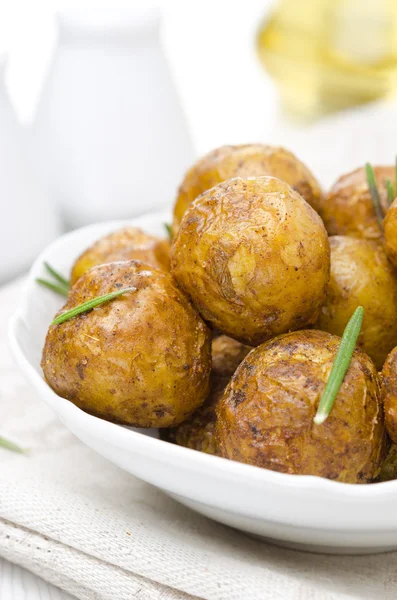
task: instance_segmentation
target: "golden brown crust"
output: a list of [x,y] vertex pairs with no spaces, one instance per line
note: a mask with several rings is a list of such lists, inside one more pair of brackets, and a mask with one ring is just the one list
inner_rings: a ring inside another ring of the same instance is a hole
[[366,240],[343,236],[330,237],[331,257],[331,275],[326,300],[315,327],[333,334],[341,336],[347,323],[357,306],[362,305],[366,311],[359,339],[358,346],[370,356],[380,371],[388,354],[397,343],[397,275],[387,259],[384,251],[379,244]]
[[298,191],[315,210],[319,211],[322,199],[322,191],[317,181],[307,167],[290,152],[283,148],[260,144],[249,144],[233,146],[223,146],[212,151],[200,159],[187,173],[180,187],[174,211],[173,234],[177,233],[185,211],[192,201],[201,194],[212,187],[231,178],[271,175],[278,178],[289,184],[294,190]]
[[98,240],[90,247],[81,254],[74,264],[71,273],[71,283],[72,285],[88,270],[94,266],[124,260],[138,260],[164,271],[169,271],[170,251],[170,243],[168,240],[147,234],[135,227],[128,227],[116,231]]
[[392,350],[392,351],[387,358],[383,367],[382,374],[382,398],[384,405],[386,427],[389,435],[393,442],[397,444],[397,347]]
[[[376,241],[382,241],[382,234],[371,199],[364,166],[340,177],[331,189],[323,203],[320,213],[329,235],[346,235]],[[384,212],[387,212],[387,203],[386,180],[390,179],[394,182],[394,167],[380,166],[374,168],[375,174]]]
[[217,377],[226,378],[231,377],[240,363],[250,351],[253,348],[224,335],[220,335],[212,339],[212,373]]
[[186,447],[210,454],[219,455],[219,450],[216,435],[216,408],[219,401],[230,378],[212,376],[211,381],[210,392],[204,404],[200,407],[185,421],[176,427],[165,430],[161,430],[161,438],[178,445]]
[[397,479],[397,446],[393,443],[390,448],[389,452],[385,460],[382,464],[380,473],[378,479],[379,482],[392,480]]
[[42,366],[46,380],[58,395],[68,399],[84,410],[109,420],[141,427],[167,427],[175,425],[187,418],[204,400],[208,394],[211,363],[210,332],[193,307],[173,282],[171,276],[137,261],[104,264],[93,268],[81,277],[72,289],[62,312],[78,305],[91,298],[125,287],[134,287],[137,291],[130,292],[62,324],[50,326],[43,351]]
[[385,219],[383,223],[384,228],[385,246],[386,253],[389,260],[396,269],[397,267],[397,200],[396,198],[387,211]]
[[219,454],[218,446],[215,433],[216,407],[223,394],[225,388],[237,367],[252,348],[224,335],[220,335],[212,340],[212,366],[210,392],[204,404],[195,411],[191,417],[176,427],[168,430],[163,430],[161,434],[162,439],[193,449],[211,454]]
[[377,372],[371,360],[361,350],[356,350],[329,417],[322,425],[314,425],[313,420],[341,339],[321,331],[305,330],[280,336],[253,350],[238,367],[217,407],[217,435],[223,457],[286,473],[316,475],[348,483],[363,483],[377,476],[387,451],[387,445]]
[[189,206],[171,249],[171,270],[178,283],[190,296],[204,319],[215,328],[248,345],[256,345],[282,332],[303,327],[314,322],[324,301],[330,266],[328,238],[320,217],[304,200],[285,183],[273,177],[237,178],[222,183],[201,195]]

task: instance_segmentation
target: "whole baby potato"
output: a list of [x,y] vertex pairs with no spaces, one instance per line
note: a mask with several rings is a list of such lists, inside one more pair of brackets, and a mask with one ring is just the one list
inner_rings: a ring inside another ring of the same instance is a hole
[[364,307],[365,314],[358,342],[358,346],[370,356],[380,371],[387,356],[397,343],[397,274],[389,263],[382,247],[375,242],[343,236],[330,237],[331,257],[331,275],[326,300],[315,327],[340,336],[354,311],[360,305]]
[[211,381],[210,392],[203,405],[198,408],[188,419],[174,428],[162,430],[161,437],[167,441],[189,448],[209,454],[219,455],[219,449],[216,434],[216,407],[224,392],[225,388],[228,383],[230,378],[212,376]]
[[98,240],[90,247],[81,254],[72,267],[71,280],[72,285],[89,269],[97,265],[124,260],[138,260],[165,271],[169,271],[170,251],[170,244],[168,240],[144,233],[142,230],[134,227],[128,227],[116,231]]
[[290,474],[315,475],[347,483],[362,483],[370,481],[378,475],[388,447],[380,395],[380,385],[376,369],[368,356],[356,348],[349,368],[327,419],[320,425],[314,424],[313,420],[340,343],[340,338],[324,332],[313,330],[304,330],[280,336],[252,350],[237,369],[217,406],[217,437],[222,456],[237,461]]
[[216,377],[221,378],[225,377],[230,378],[233,374],[238,366],[252,348],[224,335],[219,335],[212,340],[212,372]]
[[382,397],[384,406],[386,427],[391,440],[396,444],[397,442],[397,347],[395,347],[388,356],[382,370]]
[[299,194],[281,180],[272,177],[248,178],[236,178],[222,183],[201,195],[188,208],[171,250],[171,271],[180,286],[189,295],[205,320],[225,334],[248,345],[256,345],[280,333],[301,328],[316,321],[320,308],[324,301],[330,266],[328,238],[321,219]]
[[195,198],[215,185],[232,178],[271,175],[284,181],[301,194],[315,210],[319,211],[322,198],[322,192],[318,183],[310,171],[294,154],[283,148],[260,144],[247,144],[234,146],[223,146],[210,152],[200,159],[187,173],[180,187],[174,210],[173,233],[176,234],[186,209]]
[[204,401],[208,394],[211,363],[210,332],[196,311],[174,283],[170,275],[137,261],[123,261],[94,267],[83,275],[71,290],[68,300],[59,314],[98,296],[131,286],[134,290],[61,324],[50,326],[43,351],[42,366],[46,380],[56,393],[85,411],[112,421],[139,427],[171,427],[183,421]]
[[162,431],[162,438],[174,443],[203,452],[211,454],[219,454],[218,446],[215,431],[216,407],[231,376],[251,348],[224,335],[220,335],[212,340],[212,366],[210,392],[205,402],[185,421],[176,427]]
[[396,198],[387,211],[385,219],[383,223],[384,229],[385,247],[386,253],[390,261],[395,268],[397,268],[397,200]]
[[[362,167],[340,177],[336,182],[324,200],[320,212],[322,218],[329,235],[344,235],[378,241],[382,239],[382,233],[371,198],[366,175],[365,168]],[[394,167],[378,166],[374,170],[382,206],[385,213],[388,207],[386,185],[386,179],[394,180]]]

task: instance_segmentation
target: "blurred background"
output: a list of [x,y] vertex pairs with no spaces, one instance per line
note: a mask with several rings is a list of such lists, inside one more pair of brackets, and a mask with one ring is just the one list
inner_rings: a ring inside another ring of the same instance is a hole
[[367,161],[392,163],[395,154],[397,71],[397,5],[394,0],[211,0],[124,2],[25,0],[11,0],[0,3],[0,249],[3,260],[0,266],[0,284],[26,270],[39,251],[63,231],[100,220],[126,218],[152,210],[171,208],[182,175],[198,156],[220,145],[256,142],[283,145],[295,152],[314,172],[326,188],[338,175]]

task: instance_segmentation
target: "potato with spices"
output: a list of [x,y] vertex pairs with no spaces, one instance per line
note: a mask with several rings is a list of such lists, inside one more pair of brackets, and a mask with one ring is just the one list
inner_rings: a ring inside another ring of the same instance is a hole
[[380,393],[380,384],[377,372],[370,358],[357,348],[354,352],[351,363],[327,420],[318,426],[313,421],[340,343],[340,338],[322,331],[306,330],[280,336],[252,350],[237,369],[217,407],[217,436],[222,456],[237,461],[290,474],[315,475],[347,483],[365,483],[377,477],[388,449]]
[[229,381],[228,377],[211,377],[210,392],[203,405],[198,408],[188,419],[174,428],[161,430],[161,438],[172,443],[209,454],[219,455],[219,450],[216,435],[216,407],[222,396],[225,388]]
[[243,344],[225,335],[220,335],[212,339],[212,372],[215,377],[231,377],[240,363],[250,351],[252,347]]
[[187,173],[180,187],[174,210],[173,230],[174,236],[177,232],[184,214],[192,201],[202,193],[214,186],[222,182],[235,177],[245,177],[271,175],[284,181],[301,194],[314,209],[319,212],[322,198],[322,191],[317,181],[309,170],[294,154],[283,148],[260,144],[247,144],[234,146],[223,146],[210,152],[199,160]]
[[324,301],[330,266],[328,237],[320,217],[298,193],[285,183],[273,177],[237,178],[222,183],[201,195],[188,208],[171,248],[171,271],[180,287],[189,295],[204,319],[225,334],[248,345],[256,345],[278,334],[314,323]]
[[397,274],[390,264],[382,247],[376,242],[344,236],[335,236],[330,238],[331,256],[331,274],[326,301],[321,310],[319,318],[315,326],[318,329],[341,336],[347,323],[357,306],[362,305],[366,311],[358,342],[358,346],[370,356],[380,371],[388,354],[397,343]]
[[92,268],[80,278],[72,289],[65,306],[60,312],[69,310],[92,298],[131,286],[134,290],[63,323],[50,326],[43,351],[42,366],[47,382],[57,394],[72,401],[79,408],[108,420],[138,427],[171,427],[187,419],[208,395],[211,364],[210,331],[188,300],[176,286],[170,275],[137,261],[110,263]]
[[218,446],[215,433],[216,407],[232,374],[246,355],[252,349],[224,335],[220,335],[212,340],[212,370],[210,392],[205,402],[185,421],[176,427],[171,429],[163,430],[161,434],[162,438],[173,443],[210,454],[219,454]]
[[385,246],[385,250],[389,260],[397,270],[397,199],[395,199],[388,209],[386,216],[383,223],[384,230]]
[[90,247],[81,254],[72,267],[71,280],[72,285],[88,270],[94,266],[124,260],[138,260],[165,271],[169,271],[169,265],[170,245],[169,241],[146,233],[139,229],[134,227],[129,227],[118,230],[107,235],[98,240]]
[[395,347],[388,356],[382,370],[382,398],[384,406],[386,427],[389,435],[392,441],[397,445],[397,347]]
[[[320,213],[329,235],[344,235],[378,241],[382,241],[382,231],[376,216],[368,185],[365,168],[362,167],[340,177],[336,182],[324,200]],[[388,206],[386,184],[387,178],[394,182],[394,167],[378,166],[374,170],[381,203],[384,213],[386,213]]]

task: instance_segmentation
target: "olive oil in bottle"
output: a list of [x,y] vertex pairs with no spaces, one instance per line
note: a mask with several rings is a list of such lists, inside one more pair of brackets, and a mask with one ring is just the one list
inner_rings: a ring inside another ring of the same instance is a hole
[[258,50],[261,62],[276,82],[284,109],[290,117],[306,120],[312,120],[326,114],[394,95],[397,91],[397,0],[279,0],[270,16],[266,18],[258,33]]

